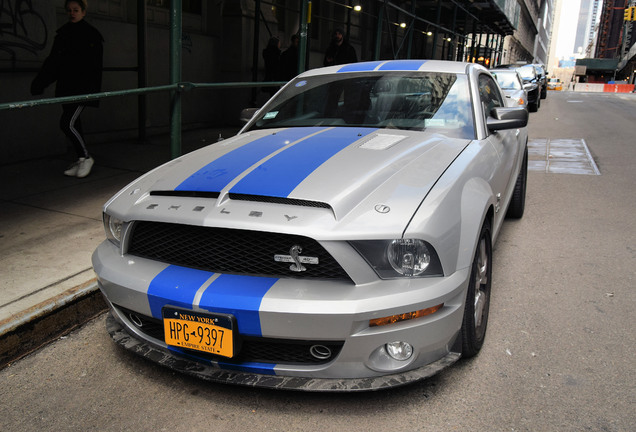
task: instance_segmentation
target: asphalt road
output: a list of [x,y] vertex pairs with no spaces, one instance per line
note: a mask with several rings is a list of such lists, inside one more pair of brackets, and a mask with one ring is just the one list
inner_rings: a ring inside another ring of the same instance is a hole
[[600,170],[601,176],[530,172],[525,218],[506,222],[495,250],[494,279],[488,336],[479,357],[460,362],[429,380],[393,390],[359,394],[315,394],[254,389],[207,383],[179,375],[124,352],[109,339],[103,316],[0,372],[0,431],[83,431],[164,430],[371,431],[632,431],[636,430],[635,318],[636,228],[636,169],[636,95],[558,93],[550,93],[538,112],[531,114],[530,137],[584,139]]

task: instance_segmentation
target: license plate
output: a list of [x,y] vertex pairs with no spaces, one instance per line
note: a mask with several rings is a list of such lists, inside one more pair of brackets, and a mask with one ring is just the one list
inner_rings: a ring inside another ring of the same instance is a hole
[[235,353],[234,332],[234,316],[226,314],[209,314],[183,310],[174,308],[163,308],[164,335],[166,344],[172,346],[214,354],[226,357],[233,357]]

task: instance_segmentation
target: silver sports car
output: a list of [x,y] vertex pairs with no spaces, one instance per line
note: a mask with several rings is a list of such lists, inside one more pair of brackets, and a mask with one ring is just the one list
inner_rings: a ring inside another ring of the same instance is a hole
[[251,118],[238,135],[178,158],[140,177],[105,204],[103,218],[107,239],[94,251],[93,262],[100,288],[112,310],[106,325],[115,342],[164,366],[210,380],[244,385],[314,391],[372,390],[401,385],[428,377],[461,358],[475,356],[484,343],[491,291],[492,247],[506,215],[518,218],[524,213],[527,167],[527,110],[506,106],[500,88],[487,69],[475,64],[423,60],[362,62],[307,71],[287,84]]

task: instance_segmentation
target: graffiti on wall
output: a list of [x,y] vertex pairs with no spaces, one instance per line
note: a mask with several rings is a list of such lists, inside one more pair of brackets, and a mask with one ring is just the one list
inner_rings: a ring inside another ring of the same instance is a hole
[[48,38],[48,31],[46,23],[43,17],[34,7],[33,0],[0,0],[0,53],[5,52],[9,54],[11,59],[15,60],[19,51],[25,51],[34,54],[43,50],[46,46]]

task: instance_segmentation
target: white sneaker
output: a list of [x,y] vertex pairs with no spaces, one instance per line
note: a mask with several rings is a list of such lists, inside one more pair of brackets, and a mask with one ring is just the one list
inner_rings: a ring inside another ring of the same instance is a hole
[[81,161],[85,158],[80,158],[80,159],[72,164],[64,171],[64,175],[74,177],[76,177]]
[[76,177],[81,178],[88,176],[90,174],[92,167],[94,163],[94,159],[91,157],[87,157],[89,158],[80,158],[76,175]]

